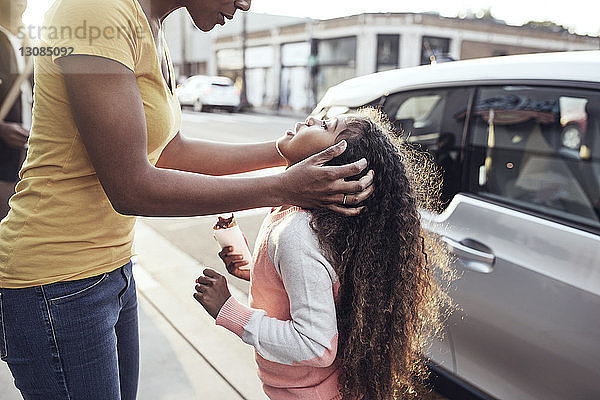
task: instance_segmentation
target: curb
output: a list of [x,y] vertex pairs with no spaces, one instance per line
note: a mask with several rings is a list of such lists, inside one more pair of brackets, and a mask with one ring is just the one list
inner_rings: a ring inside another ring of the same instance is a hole
[[[194,349],[198,354],[242,399],[253,400],[263,400],[267,399],[262,389],[262,384],[258,378],[254,358],[254,350],[235,335],[221,327],[216,326],[214,319],[197,303],[193,297],[195,279],[203,266],[190,256],[180,250],[139,219],[136,223],[134,269],[137,289],[141,296],[155,308],[163,317]],[[248,303],[247,295],[229,284],[230,291],[236,299],[244,304]]]

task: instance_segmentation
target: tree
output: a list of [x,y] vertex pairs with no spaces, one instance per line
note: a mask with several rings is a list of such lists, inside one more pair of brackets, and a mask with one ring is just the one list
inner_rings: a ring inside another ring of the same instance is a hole
[[548,20],[544,21],[534,21],[532,20],[522,25],[523,27],[527,27],[529,28],[545,30],[557,33],[563,33],[561,32],[569,33],[569,29],[564,26]]
[[483,9],[476,13],[477,20],[478,19],[487,20],[491,20],[496,21],[496,19],[493,15],[491,11],[491,8],[488,7],[488,8]]
[[481,11],[473,12],[470,8],[466,11],[459,14],[458,17],[461,18],[481,20],[483,21],[500,23],[505,25],[505,21],[496,18],[492,13],[491,9],[490,7],[479,10]]

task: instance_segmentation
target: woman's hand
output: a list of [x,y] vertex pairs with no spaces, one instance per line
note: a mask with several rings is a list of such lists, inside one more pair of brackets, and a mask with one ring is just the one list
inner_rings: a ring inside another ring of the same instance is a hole
[[29,136],[29,132],[16,123],[4,122],[0,122],[0,140],[4,142],[8,146],[17,149],[22,149],[26,148],[26,144]]
[[224,276],[209,268],[206,268],[203,272],[204,275],[199,277],[196,281],[197,285],[195,287],[196,293],[193,294],[194,298],[198,301],[213,318],[216,318],[224,303],[228,300],[231,295],[227,286],[227,282]]
[[287,196],[285,200],[289,204],[297,205],[304,208],[326,208],[347,216],[358,215],[364,207],[353,207],[366,199],[372,194],[374,189],[372,184],[374,173],[372,169],[358,181],[345,181],[344,178],[350,177],[359,173],[368,166],[365,158],[351,164],[339,166],[322,166],[327,162],[343,153],[348,144],[344,140],[337,144],[292,166],[282,174],[282,188]]
[[232,275],[238,278],[248,281],[250,280],[250,269],[240,269],[243,267],[249,265],[249,261],[242,259],[245,257],[241,254],[233,253],[233,246],[225,246],[218,254],[224,263],[228,272]]

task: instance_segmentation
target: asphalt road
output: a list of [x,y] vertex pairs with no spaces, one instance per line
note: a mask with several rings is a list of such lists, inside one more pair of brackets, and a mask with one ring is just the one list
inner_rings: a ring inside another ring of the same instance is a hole
[[282,135],[285,130],[293,128],[294,123],[298,121],[298,119],[287,117],[262,114],[210,113],[202,112],[198,113],[187,110],[183,112],[183,117],[181,133],[188,137],[200,138],[210,140],[238,143],[247,143],[259,141],[266,141],[275,139]]
[[[286,129],[291,129],[298,119],[287,117],[253,114],[199,113],[184,111],[181,132],[184,136],[216,141],[221,141],[235,143],[247,143],[274,140],[283,134]],[[217,254],[220,249],[212,235],[212,227],[216,220],[216,216],[203,216],[205,217],[173,218],[143,218],[144,221],[178,248],[194,258],[200,263],[226,274],[224,266]],[[248,240],[251,251],[262,221],[269,209],[256,209],[235,213],[236,219]],[[232,277],[229,282],[245,293],[248,292],[248,283]],[[264,174],[275,173],[282,170],[282,167],[263,171],[258,171],[250,174]]]

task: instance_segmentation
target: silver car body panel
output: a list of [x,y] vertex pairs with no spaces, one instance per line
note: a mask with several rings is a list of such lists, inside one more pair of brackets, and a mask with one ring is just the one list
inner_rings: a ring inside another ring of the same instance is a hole
[[[487,247],[495,257],[492,270],[486,274],[465,267],[468,259],[456,257],[455,266],[462,275],[455,283],[451,294],[459,309],[447,323],[456,359],[456,374],[499,399],[600,399],[600,275],[600,237],[596,235],[500,206],[487,201],[458,194],[441,215],[422,213],[424,227],[457,242],[473,239]],[[437,350],[428,354],[438,363]],[[448,363],[442,358],[441,365]]]
[[[434,231],[441,234],[442,227],[446,227],[451,238],[458,241],[475,236],[477,240],[484,243],[493,241],[495,254],[502,254],[505,261],[522,266],[541,274],[594,294],[600,297],[600,236],[559,223],[468,196],[458,194],[441,214],[436,215],[423,212],[424,222],[435,227]],[[486,226],[494,226],[494,231],[486,231]],[[521,252],[514,252],[515,248],[519,248]],[[481,229],[481,223],[487,224]],[[464,212],[474,213],[470,216]],[[552,262],[548,263],[549,258]]]

